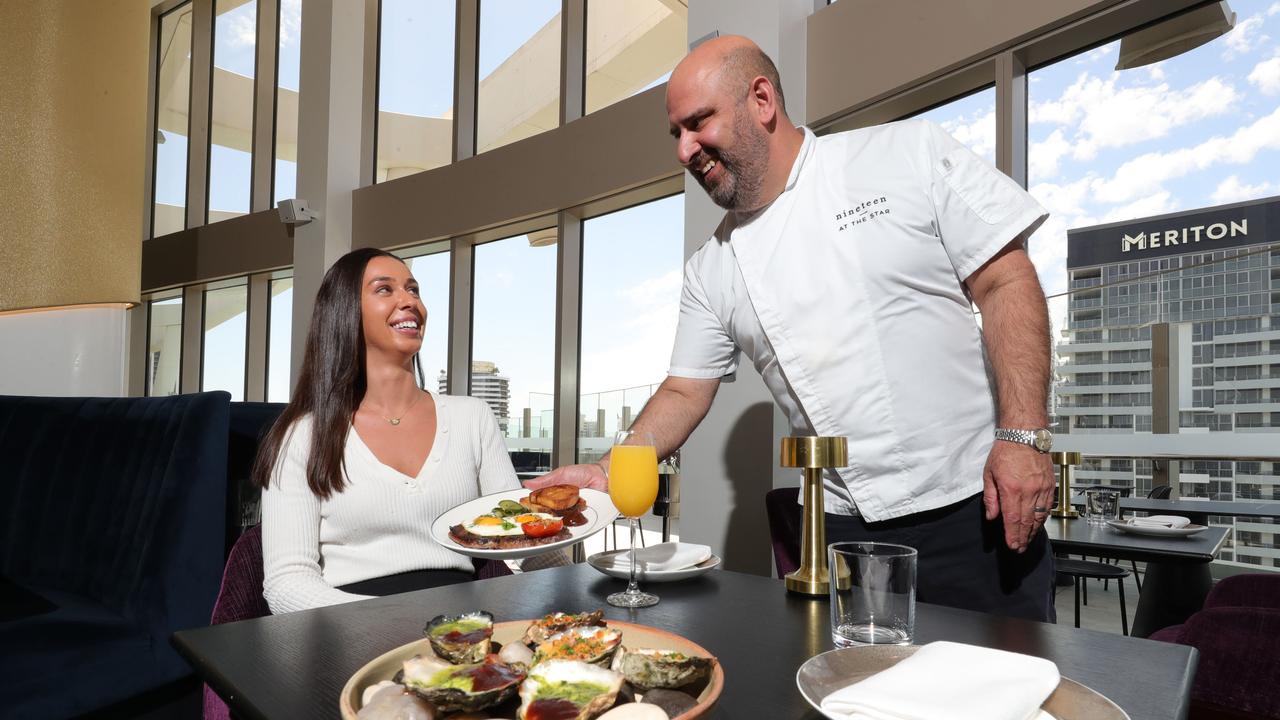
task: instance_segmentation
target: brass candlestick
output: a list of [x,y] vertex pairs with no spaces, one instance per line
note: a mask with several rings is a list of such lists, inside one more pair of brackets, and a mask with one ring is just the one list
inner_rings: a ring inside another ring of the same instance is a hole
[[1059,470],[1057,507],[1050,512],[1051,516],[1059,518],[1076,518],[1080,514],[1071,506],[1071,498],[1070,481],[1071,467],[1080,464],[1082,457],[1080,452],[1051,452],[1052,462],[1058,465]]
[[785,577],[786,590],[806,595],[827,596],[829,591],[828,568],[827,564],[822,476],[823,469],[847,466],[847,437],[785,437],[781,445],[781,466],[803,468],[804,477],[803,490],[804,512],[800,567]]

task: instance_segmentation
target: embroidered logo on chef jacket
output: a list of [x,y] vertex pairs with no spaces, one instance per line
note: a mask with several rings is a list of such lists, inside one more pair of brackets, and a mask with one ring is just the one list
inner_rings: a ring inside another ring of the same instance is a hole
[[879,196],[863,200],[849,209],[837,212],[834,219],[837,231],[843,231],[891,213],[887,196]]

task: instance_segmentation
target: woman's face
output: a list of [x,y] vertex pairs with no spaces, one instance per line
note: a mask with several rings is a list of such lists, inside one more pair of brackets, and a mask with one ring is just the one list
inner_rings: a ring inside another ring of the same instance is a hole
[[419,296],[418,284],[405,264],[394,258],[379,256],[370,260],[365,269],[361,293],[362,320],[366,352],[371,354],[376,352],[409,356],[416,354],[421,347],[426,318],[426,310]]

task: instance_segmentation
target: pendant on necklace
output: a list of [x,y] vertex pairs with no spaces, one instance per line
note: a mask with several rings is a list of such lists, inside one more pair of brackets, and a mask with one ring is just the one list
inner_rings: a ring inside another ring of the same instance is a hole
[[400,423],[400,418],[391,418],[387,421],[392,425],[397,427]]

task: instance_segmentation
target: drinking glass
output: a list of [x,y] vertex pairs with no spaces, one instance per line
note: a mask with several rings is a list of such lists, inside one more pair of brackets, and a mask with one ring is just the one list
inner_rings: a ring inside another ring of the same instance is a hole
[[909,546],[871,542],[841,542],[828,545],[828,555],[832,640],[837,647],[886,644],[906,645],[912,642],[914,633],[917,551]]
[[607,601],[613,606],[635,608],[652,606],[660,600],[657,595],[640,591],[636,578],[636,556],[638,519],[654,505],[658,490],[657,454],[653,435],[647,432],[622,431],[617,433],[611,452],[608,475],[610,498],[620,514],[627,518],[630,528],[630,579],[626,591],[609,595]]
[[1106,525],[1108,521],[1119,519],[1119,492],[1115,490],[1101,489],[1090,489],[1085,491],[1085,516],[1088,523],[1096,525]]

